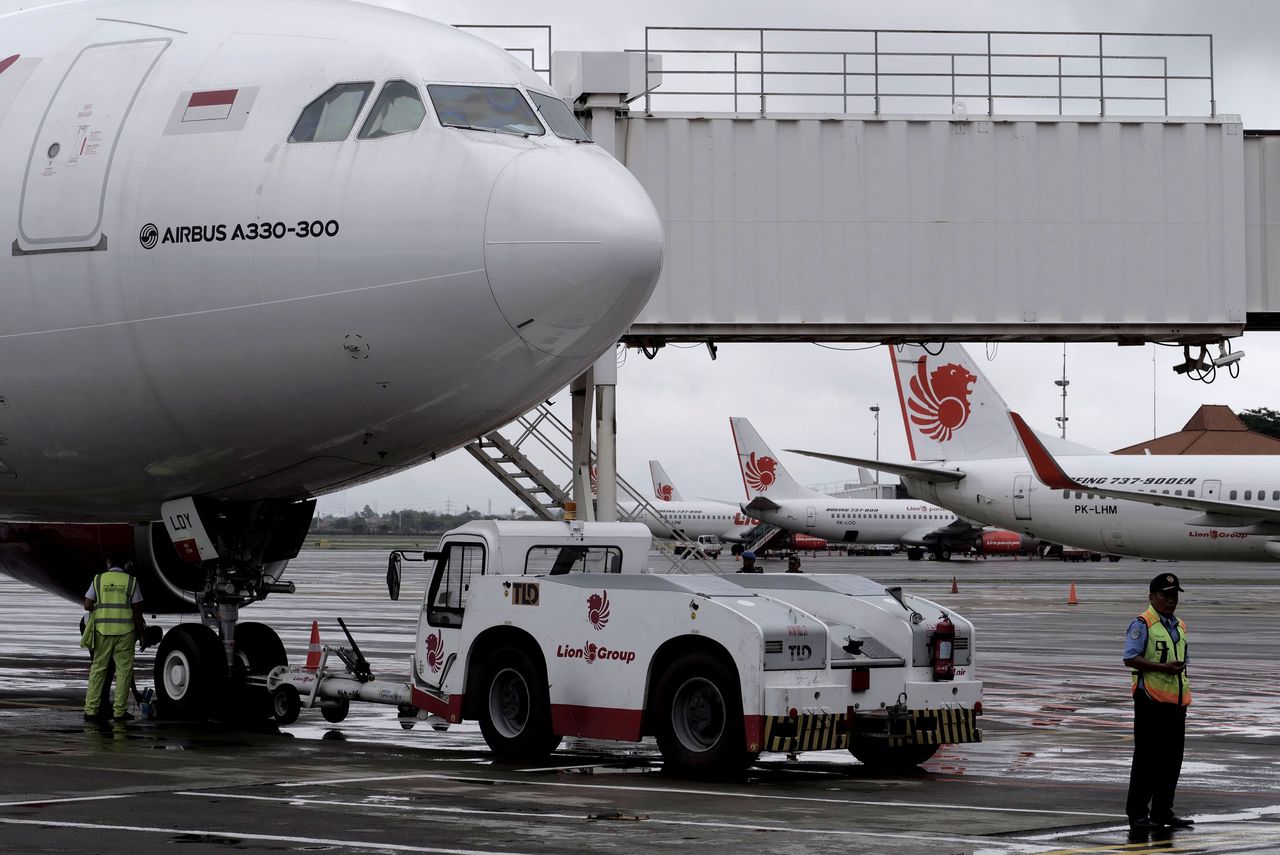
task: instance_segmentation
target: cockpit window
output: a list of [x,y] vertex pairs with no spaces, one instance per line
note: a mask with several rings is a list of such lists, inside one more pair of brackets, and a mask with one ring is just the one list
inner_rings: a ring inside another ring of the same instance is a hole
[[375,139],[410,132],[418,129],[425,115],[425,109],[416,86],[401,80],[393,80],[385,84],[358,135],[358,139]]
[[336,84],[306,107],[294,127],[289,137],[289,143],[320,142],[336,142],[344,140],[348,137],[373,86],[372,82]]
[[513,134],[540,136],[546,133],[528,103],[518,90],[513,88],[452,85],[429,85],[428,90],[441,124],[445,126]]
[[529,92],[535,106],[554,134],[563,139],[585,142],[591,142],[591,138],[579,122],[567,104],[559,98],[534,91]]

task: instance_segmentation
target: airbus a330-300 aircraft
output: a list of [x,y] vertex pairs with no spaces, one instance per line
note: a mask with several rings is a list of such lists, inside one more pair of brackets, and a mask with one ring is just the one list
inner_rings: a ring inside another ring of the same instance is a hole
[[1109,554],[1161,559],[1215,561],[1253,561],[1280,557],[1280,467],[1267,457],[1208,455],[1112,455],[1032,431],[1008,407],[963,347],[949,345],[933,349],[914,345],[890,351],[913,463],[888,464],[831,454],[801,453],[899,474],[912,492],[963,515],[1042,539]]
[[398,12],[335,0],[224,0],[218,3],[84,0],[0,15],[0,520],[0,570],[78,602],[105,555],[121,549],[135,556],[149,611],[200,613],[202,621],[172,628],[157,651],[157,690],[167,715],[202,717],[235,673],[280,665],[284,646],[264,625],[238,623],[239,608],[289,586],[279,576],[302,544],[318,495],[416,465],[501,425],[565,385],[613,345],[646,302],[661,270],[662,236],[657,212],[636,180],[589,139],[569,108],[543,80],[502,50],[458,30]]

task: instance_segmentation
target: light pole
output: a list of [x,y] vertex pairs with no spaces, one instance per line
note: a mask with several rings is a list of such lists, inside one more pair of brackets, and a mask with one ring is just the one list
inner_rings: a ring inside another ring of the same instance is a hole
[[1061,400],[1062,414],[1054,419],[1059,423],[1061,430],[1061,436],[1064,440],[1066,437],[1068,417],[1066,414],[1067,392],[1067,388],[1069,384],[1066,373],[1066,344],[1063,344],[1062,378],[1053,382],[1061,389]]
[[[879,417],[880,407],[878,405],[872,405],[869,409],[873,414],[875,426],[874,430],[875,434],[875,458],[878,464],[879,458]],[[875,482],[878,486],[880,472],[878,467],[875,472]]]

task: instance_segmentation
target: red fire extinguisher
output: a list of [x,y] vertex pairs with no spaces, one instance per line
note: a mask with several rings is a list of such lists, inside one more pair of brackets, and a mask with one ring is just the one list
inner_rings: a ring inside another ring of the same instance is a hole
[[955,672],[954,663],[955,626],[944,612],[935,628],[930,644],[930,649],[933,666],[933,678],[938,681],[954,679]]

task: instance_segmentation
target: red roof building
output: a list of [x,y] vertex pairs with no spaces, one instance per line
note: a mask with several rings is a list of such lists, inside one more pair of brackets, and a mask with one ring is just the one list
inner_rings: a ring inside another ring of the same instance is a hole
[[1248,429],[1233,411],[1225,405],[1202,405],[1187,423],[1181,431],[1116,450],[1114,454],[1135,454],[1172,455],[1183,454],[1206,455],[1269,455],[1280,454],[1280,440]]

